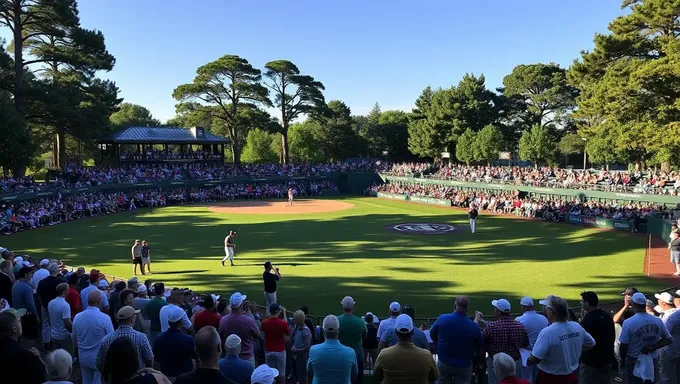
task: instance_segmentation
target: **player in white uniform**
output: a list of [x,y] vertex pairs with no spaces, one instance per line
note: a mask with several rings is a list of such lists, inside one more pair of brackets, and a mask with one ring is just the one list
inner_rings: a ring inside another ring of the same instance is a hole
[[224,241],[225,257],[221,261],[222,265],[225,266],[225,261],[229,260],[231,266],[235,266],[233,261],[234,257],[235,244],[233,242],[233,238],[237,237],[237,233],[233,231],[230,231],[228,236],[226,237]]
[[468,213],[471,231],[473,234],[476,233],[476,220],[478,215],[478,211],[475,206],[474,203],[471,203],[469,209]]
[[289,206],[292,206],[293,204],[293,197],[294,199],[293,189],[291,188],[289,188],[288,193],[288,200]]

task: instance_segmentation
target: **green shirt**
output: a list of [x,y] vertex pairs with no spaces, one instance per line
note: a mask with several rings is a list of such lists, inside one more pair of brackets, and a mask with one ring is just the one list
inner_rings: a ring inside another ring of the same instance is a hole
[[339,340],[341,344],[354,349],[362,349],[363,340],[367,334],[367,330],[366,323],[360,318],[351,314],[345,314],[338,316],[340,327]]
[[149,301],[146,308],[151,322],[150,325],[150,330],[161,332],[160,315],[160,311],[162,307],[168,305],[167,301],[163,300],[163,298],[155,297]]

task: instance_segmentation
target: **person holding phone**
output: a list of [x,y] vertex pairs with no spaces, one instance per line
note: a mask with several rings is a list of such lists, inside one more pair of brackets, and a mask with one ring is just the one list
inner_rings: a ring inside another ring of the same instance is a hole
[[266,261],[264,265],[265,271],[263,274],[265,304],[266,314],[269,315],[269,309],[272,304],[277,302],[277,283],[280,279],[281,275],[278,268],[275,268],[270,261]]

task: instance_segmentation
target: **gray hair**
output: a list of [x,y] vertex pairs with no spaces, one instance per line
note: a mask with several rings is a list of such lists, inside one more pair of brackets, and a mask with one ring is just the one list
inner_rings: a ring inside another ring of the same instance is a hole
[[546,307],[550,309],[554,313],[556,320],[560,322],[564,322],[569,320],[569,314],[568,305],[565,300],[560,297],[556,296],[549,296],[546,300]]
[[516,366],[514,359],[506,353],[501,352],[494,355],[493,360],[493,367],[495,370],[498,378],[501,380],[506,377],[515,376]]
[[59,272],[59,267],[58,263],[55,262],[51,262],[48,266],[48,271],[51,273],[55,273]]
[[65,349],[57,349],[46,356],[45,363],[47,372],[51,380],[67,381],[70,377],[72,365],[72,357]]

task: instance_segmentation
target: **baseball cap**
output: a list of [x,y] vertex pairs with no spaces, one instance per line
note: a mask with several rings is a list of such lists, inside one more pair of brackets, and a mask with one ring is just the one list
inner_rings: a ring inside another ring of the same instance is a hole
[[146,285],[142,284],[140,285],[139,285],[137,289],[139,293],[140,292],[147,292],[147,288]]
[[26,309],[23,308],[19,309],[18,309],[11,308],[0,311],[3,312],[12,313],[15,317],[20,318],[24,316],[27,312]]
[[502,312],[510,312],[511,308],[511,305],[508,300],[504,299],[497,299],[499,300],[494,300],[491,302],[493,306]]
[[16,256],[14,260],[15,264],[20,265],[22,265],[24,260],[23,257],[19,256]]
[[402,313],[407,315],[414,319],[415,316],[415,310],[412,305],[405,304],[402,308]]
[[97,285],[100,288],[107,288],[109,285],[107,281],[105,280],[100,280]]
[[42,259],[39,264],[41,267],[44,266],[51,264],[49,263],[51,262],[47,259]]
[[128,284],[139,283],[139,281],[137,277],[133,277],[128,280]]
[[631,301],[636,304],[641,305],[646,305],[646,299],[645,295],[639,292],[635,292],[631,297]]
[[280,305],[277,303],[271,303],[269,307],[269,313],[272,314],[278,312],[280,309]]
[[629,295],[633,295],[635,293],[639,292],[636,288],[632,287],[627,287],[621,294],[621,296]]
[[652,309],[658,313],[662,313],[664,312],[663,308],[662,308],[658,305],[657,305]]
[[[240,307],[245,300],[246,300],[247,296],[240,293],[240,292],[236,292],[230,296],[230,306],[233,307]],[[217,301],[215,300],[213,299],[213,301]],[[271,313],[271,308],[270,311]]]
[[259,366],[255,369],[251,375],[251,384],[269,384],[273,383],[275,379],[279,376],[279,372],[277,369],[269,367],[267,364],[264,364]]
[[408,333],[412,331],[414,327],[412,318],[409,315],[405,314],[401,314],[396,318],[395,323],[395,330],[400,333]]
[[[522,306],[526,306],[529,307],[534,306],[534,302],[533,299],[527,296],[525,296],[520,299],[520,303]],[[540,302],[539,303],[540,305]]]
[[[210,294],[211,297],[214,302],[217,303],[219,300],[221,296],[220,295]],[[247,296],[244,295],[243,297],[244,299],[245,300]]]
[[680,290],[676,290],[678,291],[672,291],[670,292],[673,297],[676,298],[680,298]]
[[401,305],[397,302],[392,302],[389,307],[390,312],[395,313],[400,312],[401,308]]
[[346,296],[342,299],[341,304],[344,309],[351,309],[354,307],[355,303],[354,299],[350,296]]
[[32,272],[33,272],[34,268],[33,266],[23,266],[19,271],[17,275],[18,275],[18,278],[22,278],[26,276],[28,274]]
[[99,270],[93,269],[90,273],[90,281],[91,283],[95,283],[98,279],[105,277],[104,276]]
[[140,313],[140,310],[135,310],[133,307],[129,306],[123,306],[117,313],[117,319],[120,320],[125,320],[130,318],[134,315]]
[[236,334],[232,334],[228,336],[226,340],[225,345],[227,348],[234,348],[238,347],[241,343],[242,342],[240,337]]
[[165,291],[165,287],[164,283],[161,282],[159,283],[154,284],[153,289],[153,290],[156,295],[160,295],[164,293]]
[[169,311],[168,316],[168,321],[172,323],[180,321],[185,315],[185,313],[181,308],[174,306],[172,306]]
[[340,326],[338,318],[334,315],[327,315],[324,319],[322,324],[322,328],[326,331],[338,331]]
[[654,297],[668,304],[673,304],[673,297],[670,293],[666,292],[663,292],[659,294],[655,294]]

